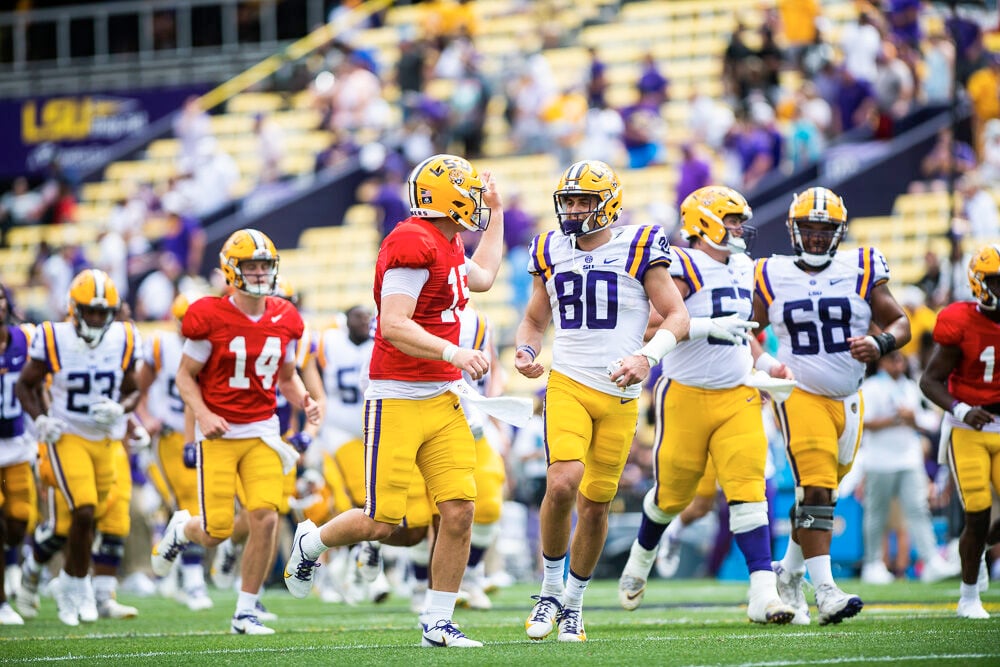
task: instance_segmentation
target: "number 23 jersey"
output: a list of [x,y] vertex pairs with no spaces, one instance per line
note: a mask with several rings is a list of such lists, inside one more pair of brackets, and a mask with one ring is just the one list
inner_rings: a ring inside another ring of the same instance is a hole
[[531,245],[528,271],[542,278],[549,297],[555,328],[552,369],[598,391],[629,398],[637,397],[642,389],[640,383],[623,389],[612,382],[607,373],[608,364],[631,355],[641,348],[650,310],[649,300],[643,284],[646,271],[655,266],[669,268],[671,262],[667,238],[659,226],[623,226],[613,228],[611,239],[600,247],[586,251],[574,247],[572,239],[557,232],[546,232],[535,238]]
[[863,247],[856,250],[838,252],[832,262],[821,271],[811,274],[796,266],[797,257],[779,256],[758,260],[755,272],[755,292],[767,307],[769,320],[779,342],[778,359],[792,370],[801,389],[815,394],[830,397],[845,397],[857,392],[863,379],[865,366],[851,356],[848,338],[867,334],[871,321],[871,294],[875,286],[889,280],[889,269],[883,255],[875,248]]
[[204,297],[191,304],[182,322],[182,335],[192,341],[208,340],[211,344],[211,352],[199,374],[199,383],[205,403],[214,412],[232,423],[243,424],[265,421],[276,413],[276,377],[282,362],[295,360],[294,342],[303,336],[304,324],[298,312],[289,302],[277,297],[266,297],[265,313],[256,322],[242,312],[226,297]]

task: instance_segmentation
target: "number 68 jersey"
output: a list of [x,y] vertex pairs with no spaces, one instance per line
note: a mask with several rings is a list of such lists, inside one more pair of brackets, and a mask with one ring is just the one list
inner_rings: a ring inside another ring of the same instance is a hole
[[778,359],[792,370],[801,389],[814,394],[837,398],[849,396],[858,390],[863,380],[865,365],[851,357],[848,338],[868,334],[872,314],[870,302],[873,287],[889,280],[889,269],[883,255],[875,248],[863,247],[856,250],[838,252],[828,266],[813,275],[796,266],[797,257],[779,256],[758,260],[755,272],[755,293],[767,307],[768,317],[779,342]]
[[669,244],[660,226],[623,226],[613,228],[611,239],[600,247],[586,251],[576,248],[571,238],[556,232],[546,232],[535,238],[531,245],[528,271],[543,278],[549,298],[555,326],[552,369],[598,391],[629,398],[638,396],[642,388],[638,383],[622,390],[609,379],[607,367],[616,360],[633,354],[642,347],[650,306],[643,282],[646,270],[655,266],[670,267]]
[[108,439],[108,431],[96,424],[89,414],[90,406],[103,399],[119,400],[121,384],[125,371],[137,360],[141,347],[139,335],[133,323],[116,321],[111,324],[95,348],[91,348],[78,336],[72,322],[44,322],[37,329],[28,355],[46,364],[52,375],[50,414],[68,424],[65,431],[91,441],[102,441]]

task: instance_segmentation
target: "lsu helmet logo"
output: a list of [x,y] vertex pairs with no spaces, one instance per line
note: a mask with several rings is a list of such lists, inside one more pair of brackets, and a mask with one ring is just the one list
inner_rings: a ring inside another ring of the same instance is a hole
[[460,187],[464,184],[465,180],[465,176],[461,170],[457,169],[451,169],[448,174],[449,180],[453,185]]

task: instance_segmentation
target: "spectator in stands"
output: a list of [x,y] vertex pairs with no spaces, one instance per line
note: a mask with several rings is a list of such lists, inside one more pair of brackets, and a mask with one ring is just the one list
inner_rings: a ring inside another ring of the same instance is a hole
[[640,75],[636,87],[641,97],[648,99],[650,103],[658,103],[660,107],[669,100],[669,79],[660,72],[655,58],[650,51],[643,55],[640,65]]
[[285,156],[285,150],[284,135],[280,128],[264,114],[259,113],[254,116],[253,130],[257,143],[257,148],[261,163],[258,179],[258,184],[267,184],[281,180],[283,173],[282,162]]
[[921,175],[923,180],[910,183],[909,192],[918,192],[931,191],[942,192],[948,189],[949,178],[956,178],[976,168],[976,159],[972,148],[966,143],[954,140],[953,133],[951,127],[945,127],[938,132],[937,139],[928,154],[922,159],[920,167]]
[[[788,161],[793,170],[807,165],[819,160],[825,147],[826,142],[822,132],[811,116],[807,114],[806,105],[801,103],[792,105],[788,133]],[[798,99],[803,100],[801,94]]]
[[505,92],[508,108],[507,114],[512,130],[512,138],[517,153],[524,154],[540,153],[548,150],[547,137],[542,119],[542,113],[548,104],[556,89],[552,73],[547,62],[539,51],[527,56],[516,72],[503,79],[510,82]]
[[446,43],[460,35],[474,35],[477,27],[475,11],[475,4],[469,0],[432,0],[420,4],[423,9],[420,20],[423,34],[431,39]]
[[581,86],[569,86],[562,89],[549,103],[542,112],[542,118],[548,138],[547,142],[555,155],[559,164],[571,163],[576,160],[577,150],[585,135],[588,109],[587,100]]
[[382,239],[394,228],[397,223],[409,217],[409,204],[405,194],[404,165],[393,166],[388,164],[383,170],[370,202],[376,209],[377,213],[376,217]]
[[201,139],[197,148],[193,170],[194,196],[187,202],[195,207],[190,212],[201,219],[212,213],[231,200],[240,177],[239,169],[234,159],[221,149],[214,137],[208,136]]
[[985,123],[983,133],[982,160],[979,168],[979,172],[984,184],[989,188],[1000,188],[1000,119],[991,119]]
[[980,149],[983,138],[983,129],[988,121],[1000,117],[1000,54],[989,54],[986,65],[973,73],[969,78],[967,86],[967,92],[973,108],[973,133],[975,146]]
[[898,349],[907,359],[910,370],[914,373],[919,373],[925,367],[933,346],[933,329],[936,323],[936,313],[928,304],[928,293],[916,285],[904,285],[896,294],[897,300],[909,319],[911,327],[911,341]]
[[588,107],[601,109],[606,108],[606,93],[609,86],[607,75],[607,65],[600,57],[595,47],[589,46],[588,51],[589,62],[585,76]]
[[316,155],[314,169],[316,173],[339,166],[358,152],[358,147],[354,142],[349,133],[342,131],[332,131],[329,145]]
[[628,168],[640,168],[654,164],[661,164],[664,160],[664,126],[660,113],[659,97],[655,92],[641,93],[637,102],[622,109],[621,114],[624,124],[623,140],[628,156]]
[[933,250],[928,249],[924,256],[924,273],[915,283],[927,296],[927,303],[933,309],[940,308],[944,303],[940,302],[938,298],[944,279],[942,271],[941,261],[937,254]]
[[884,12],[891,36],[897,43],[910,45],[915,48],[919,47],[921,39],[920,16],[921,0],[889,0],[883,4],[885,8]]
[[778,0],[777,7],[780,17],[780,21],[783,40],[787,48],[787,57],[788,61],[798,66],[803,52],[816,41],[818,33],[816,26],[817,19],[821,17],[821,9],[819,0]]
[[623,141],[624,123],[618,111],[603,103],[599,106],[593,106],[587,111],[584,123],[585,127],[582,140],[577,144],[576,156],[572,161],[582,158],[599,160],[613,166],[624,165],[626,153]]
[[461,154],[473,158],[478,157],[482,154],[487,107],[492,93],[488,81],[479,68],[478,59],[474,52],[467,52],[462,74],[456,79],[449,102],[449,128],[451,132],[451,140],[462,146]]
[[840,80],[836,95],[836,102],[833,106],[834,110],[834,134],[841,134],[860,126],[869,125],[877,111],[877,107],[874,88],[868,80],[856,78],[848,68],[844,67],[840,69]]
[[77,200],[72,185],[64,179],[59,181],[56,197],[51,203],[43,217],[50,224],[56,225],[74,222],[76,221]]
[[127,299],[129,286],[128,279],[128,246],[122,235],[111,227],[107,222],[100,226],[96,246],[93,250],[94,268],[102,270],[109,275],[117,288],[122,299]]
[[169,252],[160,252],[157,259],[157,268],[142,279],[136,291],[136,299],[135,316],[138,321],[150,321],[171,319],[171,306],[178,291],[178,283],[183,274],[183,270],[175,255]]
[[760,32],[760,44],[755,53],[759,66],[759,84],[770,103],[776,103],[780,93],[780,72],[782,68],[783,56],[782,51],[775,41],[774,34],[770,27],[763,25]]
[[396,83],[399,89],[404,121],[408,120],[411,115],[417,107],[424,90],[427,62],[427,50],[425,41],[404,37],[399,44],[400,53],[396,63],[395,76]]
[[193,159],[196,155],[199,144],[203,138],[212,136],[211,122],[208,114],[202,109],[199,97],[192,95],[186,99],[180,112],[174,117],[173,124],[174,136],[179,139],[181,148],[180,159]]
[[367,60],[355,52],[350,52],[335,70],[335,80],[330,92],[332,105],[332,112],[329,129],[344,129],[351,131],[366,129],[381,130],[386,126],[388,109],[385,101],[382,97],[381,83],[376,75],[365,66]]
[[951,242],[949,255],[941,264],[941,278],[934,299],[935,305],[939,307],[955,301],[969,301],[974,300],[968,278],[968,267],[973,252],[965,250],[966,240],[959,230],[952,229],[948,235]]
[[745,25],[738,21],[734,29],[723,55],[723,71],[722,76],[725,87],[725,92],[728,97],[741,101],[747,95],[748,69],[748,60],[755,54],[744,40]]
[[1000,238],[1000,212],[992,192],[985,187],[977,171],[973,170],[966,173],[956,181],[956,191],[961,195],[962,201],[963,235],[969,236],[977,245],[986,242],[992,242]]
[[721,149],[725,139],[735,122],[735,115],[730,104],[721,103],[701,90],[696,90],[693,94],[688,109],[687,125],[691,132],[693,142],[703,143],[713,150],[717,151]]
[[156,243],[158,252],[171,254],[181,268],[182,274],[195,276],[200,273],[205,243],[205,234],[198,221],[184,212],[178,196],[174,193],[167,193],[162,201],[163,210],[167,217],[167,224],[164,234]]
[[939,32],[929,34],[923,57],[923,74],[921,80],[921,98],[924,103],[930,105],[938,105],[950,103],[955,63],[955,47],[946,34]]
[[877,74],[877,59],[882,47],[882,37],[877,24],[877,17],[869,12],[863,11],[858,13],[856,22],[847,24],[842,28],[840,36],[840,46],[843,57],[843,66],[851,75],[853,79],[873,83]]
[[[514,267],[526,266],[529,258],[528,248],[536,232],[536,221],[534,216],[525,210],[521,193],[517,191],[510,191],[506,196],[504,206],[504,241],[508,266]],[[510,271],[510,280],[513,292],[514,307],[517,312],[522,312],[527,303],[531,291],[532,275],[525,271]]]
[[686,142],[681,145],[681,163],[679,167],[679,175],[676,188],[675,201],[678,205],[691,193],[700,188],[708,185],[711,181],[711,167],[708,161],[699,154],[695,146],[691,142]]
[[896,47],[887,41],[882,44],[882,49],[877,59],[877,72],[873,88],[874,88],[878,118],[878,128],[875,135],[879,138],[891,138],[894,134],[894,122],[908,114],[914,101],[915,89],[913,76],[909,67],[898,55]]
[[0,199],[0,227],[5,239],[7,231],[12,227],[18,225],[35,224],[38,220],[42,199],[40,194],[30,190],[27,179],[23,176],[15,179],[12,185],[12,189],[3,195]]
[[66,316],[68,304],[67,300],[70,285],[74,276],[87,267],[87,262],[79,245],[68,241],[48,257],[41,266],[40,275],[41,282],[46,288],[48,299],[48,312],[46,318],[57,322]]

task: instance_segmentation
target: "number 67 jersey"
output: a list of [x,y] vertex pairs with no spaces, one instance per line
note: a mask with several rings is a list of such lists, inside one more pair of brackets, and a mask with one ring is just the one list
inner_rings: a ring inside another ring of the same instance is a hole
[[863,380],[865,365],[851,357],[848,338],[867,335],[872,317],[870,302],[872,290],[876,285],[889,280],[889,269],[883,255],[875,248],[863,247],[856,250],[838,252],[831,263],[821,271],[811,274],[796,266],[797,257],[779,256],[758,260],[755,272],[755,292],[766,306],[771,325],[779,340],[778,359],[791,368],[801,389],[814,394],[837,398],[846,397],[857,392]]

